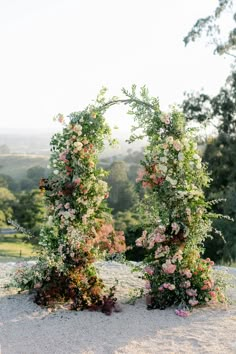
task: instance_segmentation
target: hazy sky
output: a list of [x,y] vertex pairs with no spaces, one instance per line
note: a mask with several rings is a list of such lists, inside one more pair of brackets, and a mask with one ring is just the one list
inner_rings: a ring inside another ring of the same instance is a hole
[[[24,132],[30,130],[37,132],[44,131],[53,131],[58,128],[51,118],[58,113],[67,114],[84,108],[96,95],[102,86],[107,86],[110,95],[119,95],[122,87],[129,88],[132,83],[139,85],[147,84],[152,95],[159,96],[161,106],[164,110],[171,104],[180,102],[184,91],[204,89],[210,93],[215,93],[220,85],[222,85],[229,70],[229,59],[212,55],[212,48],[207,47],[204,41],[194,43],[185,48],[183,42],[183,38],[198,18],[210,14],[218,2],[217,0],[0,0],[0,33],[1,39],[0,74],[0,131]],[[121,134],[127,123],[122,111],[117,110],[110,113],[110,120],[121,125]]]

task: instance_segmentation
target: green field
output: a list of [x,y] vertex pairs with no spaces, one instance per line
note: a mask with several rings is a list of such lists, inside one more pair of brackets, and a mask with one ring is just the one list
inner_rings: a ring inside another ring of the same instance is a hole
[[0,170],[1,174],[9,175],[10,176],[17,180],[26,177],[26,173],[29,168],[36,166],[40,166],[46,168],[47,164],[48,166],[48,161],[49,157],[47,156],[42,155],[18,154],[0,154]]
[[16,261],[21,260],[26,260],[31,258],[35,256],[36,254],[34,246],[28,243],[25,243],[23,239],[25,237],[21,234],[16,234],[6,235],[2,234],[4,235],[0,235],[0,262]]

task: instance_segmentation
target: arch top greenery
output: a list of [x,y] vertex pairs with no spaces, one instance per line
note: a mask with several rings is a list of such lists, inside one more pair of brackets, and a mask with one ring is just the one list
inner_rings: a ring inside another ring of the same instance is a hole
[[26,269],[17,280],[22,288],[32,288],[37,285],[36,303],[45,304],[56,299],[72,300],[72,308],[78,309],[92,307],[101,308],[114,306],[113,292],[104,296],[103,281],[97,277],[93,263],[99,251],[106,251],[110,253],[122,252],[126,249],[124,233],[114,230],[111,214],[105,202],[110,192],[104,179],[108,173],[97,166],[98,154],[103,150],[106,139],[112,144],[111,131],[103,116],[108,108],[117,104],[126,104],[129,108],[128,114],[133,115],[135,125],[132,130],[130,142],[145,136],[148,142],[137,180],[145,190],[144,196],[137,207],[142,219],[143,235],[136,240],[136,244],[147,249],[145,275],[146,281],[148,308],[162,308],[176,304],[182,308],[177,309],[177,314],[184,316],[194,306],[212,301],[224,301],[224,296],[221,289],[213,279],[212,270],[213,261],[201,259],[204,239],[210,235],[212,230],[212,219],[220,216],[211,212],[211,203],[205,200],[203,188],[207,187],[210,181],[204,165],[197,151],[197,146],[192,129],[187,129],[183,114],[174,109],[168,114],[161,112],[158,99],[150,97],[147,89],[143,87],[138,96],[134,85],[130,92],[123,90],[124,98],[105,99],[105,90],[101,91],[95,102],[82,111],[70,114],[68,123],[60,113],[57,118],[63,125],[63,131],[52,136],[50,161],[51,173],[48,179],[41,182],[41,189],[45,191],[45,200],[47,208],[47,222],[41,231],[40,241],[41,249],[37,264],[31,269]]

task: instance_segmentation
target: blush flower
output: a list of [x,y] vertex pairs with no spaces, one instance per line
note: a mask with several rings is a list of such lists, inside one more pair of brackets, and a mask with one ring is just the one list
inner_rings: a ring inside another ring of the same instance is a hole
[[162,268],[164,272],[164,273],[168,274],[172,274],[174,273],[176,269],[176,265],[171,263],[170,259],[169,261],[168,259],[162,266]]
[[164,235],[157,233],[154,240],[155,240],[156,243],[160,243],[165,241],[166,239],[165,235]]
[[151,286],[149,281],[146,281],[145,286],[145,288],[149,290],[150,288],[151,290]]
[[180,274],[185,275],[189,280],[192,276],[192,274],[190,270],[189,269],[185,269],[181,271]]
[[186,310],[178,309],[176,309],[175,312],[175,314],[181,317],[188,317],[190,314],[190,312]]
[[148,266],[147,267],[146,266],[144,270],[147,274],[152,275],[154,274],[154,269]]
[[163,257],[164,255],[168,253],[170,249],[169,248],[167,245],[165,246],[161,246],[156,249],[155,253],[155,257],[156,259],[159,258]]
[[174,147],[176,151],[180,151],[181,149],[181,144],[179,140],[174,140],[173,143],[173,147]]
[[191,284],[192,283],[188,280],[182,283],[180,283],[180,287],[185,288],[185,289],[190,288]]
[[175,285],[170,283],[164,283],[163,286],[163,288],[167,289],[171,291],[175,289]]
[[186,292],[187,295],[192,297],[196,297],[197,295],[197,290],[195,289],[187,289]]
[[195,306],[199,303],[198,300],[197,300],[194,298],[189,300],[189,304],[192,306]]
[[145,174],[146,176],[146,170],[144,169],[139,169],[138,171],[138,175],[136,179],[136,182],[140,182],[143,178]]
[[76,178],[74,181],[74,182],[76,185],[80,184],[81,180],[80,178]]

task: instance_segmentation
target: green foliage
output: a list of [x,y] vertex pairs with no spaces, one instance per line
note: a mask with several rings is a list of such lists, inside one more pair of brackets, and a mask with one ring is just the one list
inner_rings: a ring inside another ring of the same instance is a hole
[[35,166],[40,166],[46,168],[48,164],[48,156],[41,155],[19,154],[1,155],[0,153],[0,164],[1,168],[0,170],[1,174],[3,174],[11,177],[17,182],[18,182],[22,179],[27,177],[27,170]]
[[128,179],[127,170],[126,164],[122,161],[117,161],[112,164],[110,168],[109,175],[107,181],[110,188],[108,203],[109,207],[113,209],[113,213],[115,214],[120,211],[123,211],[131,209],[137,201],[137,195],[135,191],[134,186]]
[[224,188],[217,190],[209,195],[209,197],[214,198],[227,198],[222,202],[217,204],[213,207],[216,212],[221,213],[227,215],[232,218],[233,222],[229,222],[225,219],[221,219],[215,220],[213,224],[215,232],[213,238],[206,241],[205,245],[206,249],[205,251],[205,255],[211,257],[214,261],[219,263],[222,262],[226,263],[231,264],[236,260],[236,199],[236,187],[235,182],[234,184],[230,184]]
[[[236,124],[236,73],[233,65],[232,71],[226,81],[225,85],[220,90],[218,94],[212,97],[202,92],[193,94],[188,94],[182,105],[185,114],[188,120],[194,120],[207,125],[215,124],[218,134],[214,139],[209,139],[204,153],[203,158],[208,164],[213,181],[207,193],[207,198],[226,199],[225,204],[213,205],[213,209],[216,213],[229,211],[229,215],[236,220],[236,212],[233,206],[234,204],[231,196],[235,194],[235,154],[236,148],[235,144]],[[229,0],[220,0],[214,14],[204,19],[199,19],[184,40],[186,45],[197,38],[201,37],[205,33],[215,48],[215,53],[222,54],[228,54],[235,58],[236,40],[236,32],[235,25],[236,15],[233,1]],[[213,226],[222,232],[215,232],[213,240],[206,240],[206,255],[210,255],[214,260],[218,262],[222,261],[230,263],[235,259],[235,252],[236,242],[235,235],[236,221],[230,223],[223,219],[214,220]],[[226,28],[227,36],[223,35],[225,31],[222,19],[228,15],[233,18],[232,24],[228,23],[231,27]],[[223,231],[224,238],[220,235]]]
[[236,129],[236,122],[235,118],[236,110],[236,72],[233,71],[227,79],[224,87],[220,89],[219,93],[215,96],[211,97],[203,93],[189,94],[186,95],[186,99],[182,102],[182,107],[187,120],[193,120],[197,121],[201,123],[209,123],[211,124],[213,120],[217,120],[217,130],[226,137],[223,138],[227,139],[229,134],[234,136]]
[[26,244],[24,241],[24,235],[20,234],[11,234],[7,235],[1,234],[0,237],[0,259],[8,261],[10,256],[11,257],[12,257],[11,261],[22,260],[26,260],[35,255],[33,247],[31,244]]
[[134,227],[135,227],[140,224],[139,215],[135,213],[130,210],[126,210],[128,211],[121,212],[121,211],[116,214],[115,217],[115,227],[117,230],[121,230],[125,232],[127,228]]
[[209,199],[225,199],[225,205],[214,205],[212,210],[225,214],[226,210],[230,210],[230,217],[235,220],[229,223],[221,219],[214,221],[214,228],[221,230],[224,235],[225,242],[218,232],[214,234],[214,239],[206,241],[206,256],[210,256],[214,260],[218,262],[222,261],[230,263],[235,260],[235,251],[236,243],[234,231],[236,227],[236,210],[231,208],[232,203],[231,196],[235,194],[236,166],[236,141],[235,137],[236,129],[236,73],[233,71],[227,80],[225,87],[221,88],[219,93],[215,97],[210,97],[204,94],[188,95],[186,100],[183,103],[183,110],[189,120],[194,120],[203,123],[209,124],[215,119],[218,123],[218,135],[214,138],[208,139],[203,156],[203,160],[208,163],[208,168],[211,174],[212,182],[209,189],[206,194]]
[[236,18],[236,14],[233,7],[234,3],[233,0],[219,0],[219,3],[215,10],[213,14],[204,18],[198,19],[192,29],[184,39],[185,46],[190,43],[188,42],[194,41],[201,37],[205,34],[210,40],[210,44],[214,45],[215,49],[215,53],[222,55],[223,54],[228,54],[234,56],[232,53],[236,48],[236,29],[232,28],[229,32],[226,40],[222,34],[222,24],[220,20],[224,15],[229,14],[231,15],[231,19],[235,22]]
[[14,193],[18,191],[19,187],[18,182],[14,180],[11,176],[3,174],[0,174],[0,186],[3,187],[8,188],[10,191]]
[[147,251],[143,248],[136,246],[135,242],[141,235],[143,231],[143,227],[141,225],[140,215],[129,210],[124,212],[119,212],[114,216],[115,220],[115,229],[124,231],[127,248],[125,255],[127,260],[132,261],[142,261],[147,254]]
[[[211,175],[212,181],[211,186],[210,193],[216,193],[220,191],[224,191],[226,189],[231,185],[234,185],[236,180],[236,139],[233,137],[227,136],[220,134],[217,138],[210,140],[207,145],[204,155],[204,159],[208,164]],[[221,198],[225,198],[224,194]]]
[[29,192],[25,191],[18,194],[16,199],[12,206],[13,207],[14,219],[24,228],[31,231],[34,236],[29,239],[30,242],[34,243],[38,242],[39,233],[43,223],[44,219],[45,210],[42,196],[38,190],[33,190]]
[[15,197],[11,191],[4,187],[0,187],[0,226],[6,226],[7,224],[7,220],[12,217],[13,212],[12,207],[12,205],[15,199]]

